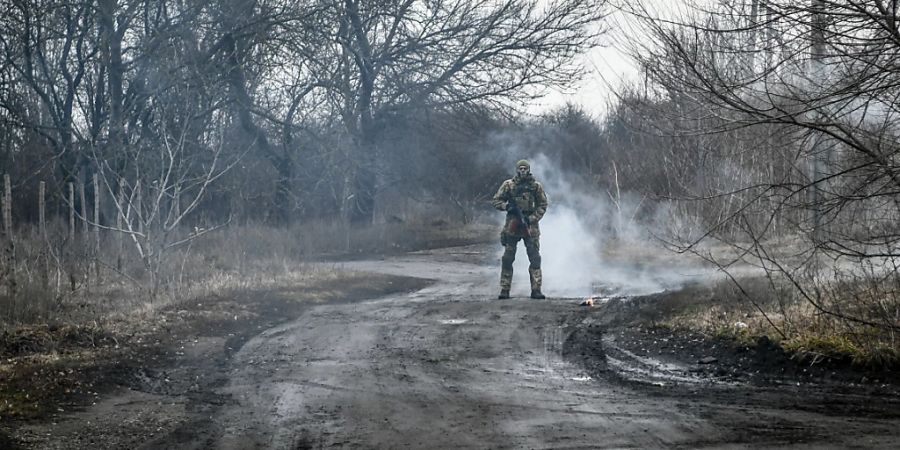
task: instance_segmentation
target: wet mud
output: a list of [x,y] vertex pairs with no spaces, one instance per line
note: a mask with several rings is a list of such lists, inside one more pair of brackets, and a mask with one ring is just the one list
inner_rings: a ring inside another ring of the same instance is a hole
[[498,269],[493,247],[476,246],[425,251],[373,261],[348,261],[341,264],[350,269],[434,280],[421,290],[362,301],[319,304],[291,312],[295,315],[233,338],[211,336],[189,343],[170,364],[137,375],[117,393],[83,410],[56,416],[53,423],[30,423],[11,433],[10,442],[25,448],[128,448],[236,449],[367,448],[689,448],[756,447],[826,448],[893,448],[900,433],[900,397],[891,381],[851,383],[846,379],[770,372],[779,360],[758,366],[757,354],[767,354],[764,348],[748,350],[746,354],[708,343],[691,344],[692,337],[667,335],[642,325],[638,317],[652,314],[652,302],[625,298],[611,299],[591,307],[579,306],[581,299],[548,296],[547,301],[520,297],[496,300]]

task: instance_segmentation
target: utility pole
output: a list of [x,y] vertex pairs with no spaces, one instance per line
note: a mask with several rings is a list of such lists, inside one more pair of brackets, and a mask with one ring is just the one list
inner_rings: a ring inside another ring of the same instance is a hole
[[[819,94],[814,91],[815,87],[824,82],[827,75],[825,70],[826,44],[825,35],[826,17],[824,0],[811,0],[810,47],[810,53],[807,77],[807,83],[810,105],[808,105],[811,124],[816,125],[822,123],[825,115],[821,109],[815,105],[818,101]],[[823,184],[826,173],[826,164],[828,157],[825,147],[824,137],[820,131],[811,128],[808,144],[808,150],[811,188],[808,192],[808,204],[810,209],[813,237],[817,242],[821,236],[822,218]]]

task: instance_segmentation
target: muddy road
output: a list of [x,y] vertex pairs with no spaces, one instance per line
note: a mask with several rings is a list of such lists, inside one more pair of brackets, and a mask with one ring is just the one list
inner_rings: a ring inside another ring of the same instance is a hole
[[593,308],[580,307],[576,298],[527,299],[520,290],[518,298],[496,301],[497,269],[492,247],[467,247],[418,253],[384,260],[344,263],[347,268],[432,279],[433,285],[412,293],[354,303],[315,305],[295,319],[261,331],[218,363],[204,362],[204,349],[227,344],[222,342],[199,342],[188,351],[201,369],[184,368],[160,375],[157,384],[189,383],[192,378],[218,381],[180,390],[145,392],[127,390],[84,411],[68,414],[53,425],[31,426],[27,433],[43,436],[36,447],[57,448],[97,447],[206,449],[399,448],[728,448],[759,447],[826,448],[895,448],[900,432],[898,397],[824,384],[759,385],[703,376],[674,359],[663,361],[638,355],[620,343],[620,319],[628,314],[627,299],[615,299]]

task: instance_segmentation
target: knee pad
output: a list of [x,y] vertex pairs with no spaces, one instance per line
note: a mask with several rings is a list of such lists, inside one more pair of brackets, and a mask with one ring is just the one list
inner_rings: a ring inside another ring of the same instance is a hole
[[511,265],[514,261],[516,256],[516,250],[515,243],[511,245],[507,245],[501,259],[501,261],[505,264],[507,263]]

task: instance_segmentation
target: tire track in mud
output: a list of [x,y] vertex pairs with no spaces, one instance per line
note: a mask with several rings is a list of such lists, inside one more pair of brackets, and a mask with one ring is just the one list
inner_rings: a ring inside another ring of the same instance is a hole
[[[577,299],[551,298],[541,302],[521,297],[502,301],[495,300],[496,268],[461,261],[452,248],[385,260],[346,263],[345,268],[439,280],[421,291],[357,303],[325,304],[309,308],[297,319],[263,331],[238,348],[214,375],[224,380],[207,396],[222,400],[216,405],[188,405],[187,418],[176,431],[146,444],[146,448],[216,449],[387,448],[641,448],[756,446],[773,447],[864,446],[890,448],[897,438],[900,421],[895,417],[853,417],[854,408],[836,414],[805,391],[784,388],[760,389],[751,386],[716,383],[683,372],[682,367],[638,355],[616,341],[617,331],[636,310],[636,302],[620,298],[595,308],[579,308]],[[849,406],[867,402],[869,398],[845,399]]]
[[[596,378],[603,378],[610,382],[618,380],[635,383],[662,386],[670,386],[679,384],[698,385],[736,385],[735,381],[726,381],[721,379],[692,372],[688,365],[638,355],[619,343],[614,333],[608,331],[618,322],[618,310],[622,308],[620,304],[629,302],[629,298],[618,298],[604,301],[597,306],[597,311],[589,311],[581,317],[572,314],[567,318],[569,334],[565,342],[566,346],[562,354],[573,363],[581,365]],[[593,316],[599,316],[603,319],[598,320]]]
[[757,391],[745,386],[730,386],[684,372],[682,367],[638,355],[619,345],[611,331],[635,308],[626,298],[592,310],[578,307],[576,298],[541,301],[519,298],[503,301],[493,300],[494,272],[493,268],[436,259],[433,254],[348,264],[349,268],[441,280],[423,291],[350,305],[324,305],[314,308],[295,321],[259,334],[234,356],[229,384],[222,391],[237,403],[223,407],[213,421],[218,427],[210,448],[615,448],[716,447],[734,445],[793,446],[806,443],[853,443],[852,436],[873,435],[867,443],[877,447],[889,441],[897,422],[889,420],[862,424],[845,417],[827,417],[795,406],[803,401],[790,392]]
[[[613,385],[600,385],[581,367],[563,358],[571,331],[559,313],[572,301],[563,299],[540,302],[522,298],[499,302],[477,292],[492,292],[494,270],[466,264],[435,264],[394,261],[371,268],[360,262],[351,268],[401,270],[404,274],[446,280],[418,293],[357,304],[318,307],[292,323],[259,335],[235,355],[235,367],[275,348],[288,349],[289,358],[268,358],[276,365],[263,374],[250,363],[233,374],[227,390],[241,405],[233,411],[225,409],[216,422],[226,424],[214,447],[233,448],[250,444],[267,448],[321,448],[336,446],[352,448],[441,447],[553,448],[611,446],[657,447],[694,441],[694,432],[713,432],[701,419],[680,413],[674,404],[666,407]],[[271,378],[277,373],[276,383],[253,384],[252,380]]]

